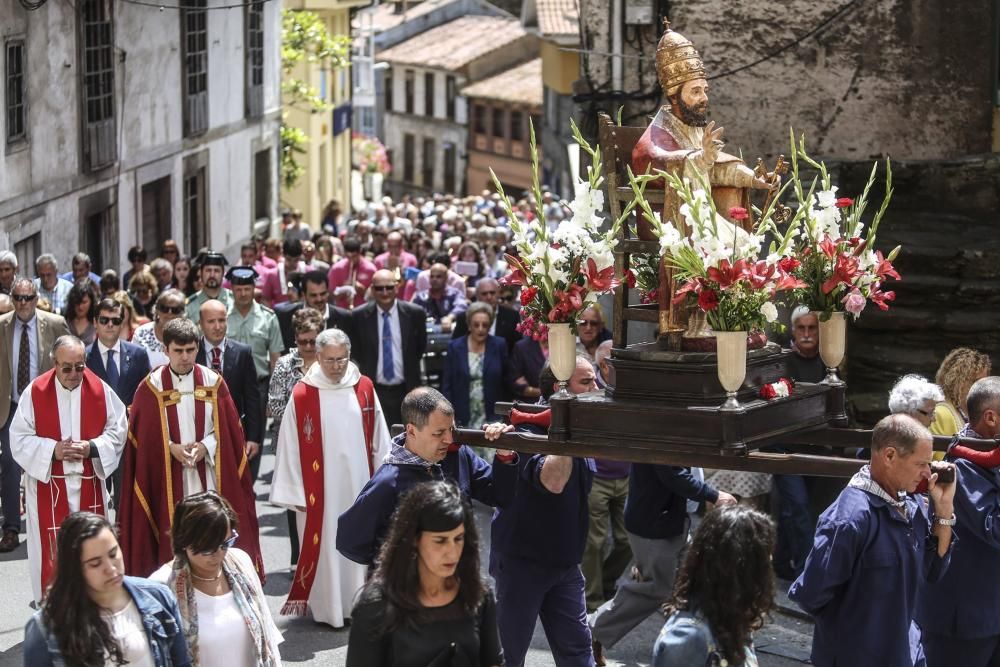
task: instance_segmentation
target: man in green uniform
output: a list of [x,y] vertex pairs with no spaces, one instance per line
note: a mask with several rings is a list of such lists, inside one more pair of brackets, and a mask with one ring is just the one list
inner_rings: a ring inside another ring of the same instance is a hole
[[228,308],[233,305],[233,293],[222,286],[223,275],[228,262],[223,254],[209,251],[200,258],[200,274],[202,289],[187,299],[186,314],[189,320],[197,323],[200,318],[200,306],[209,299],[215,299],[221,302]]

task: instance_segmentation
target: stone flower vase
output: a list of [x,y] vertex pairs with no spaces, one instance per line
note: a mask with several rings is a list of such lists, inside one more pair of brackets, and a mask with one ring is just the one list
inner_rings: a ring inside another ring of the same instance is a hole
[[827,369],[827,376],[823,379],[823,384],[834,385],[839,385],[843,383],[837,373],[837,368],[843,361],[846,349],[846,330],[847,326],[846,313],[841,311],[831,313],[830,319],[824,322],[817,312],[817,318],[819,322],[819,352],[822,360]]
[[552,397],[558,399],[568,399],[572,397],[567,388],[568,381],[572,376],[576,366],[576,339],[568,323],[551,323],[547,325],[548,331],[549,363],[553,374],[560,384],[559,391]]
[[717,343],[717,367],[718,377],[723,388],[727,393],[727,397],[720,409],[734,411],[742,409],[736,397],[738,391],[742,386],[746,376],[747,346],[748,331],[716,331],[715,335]]

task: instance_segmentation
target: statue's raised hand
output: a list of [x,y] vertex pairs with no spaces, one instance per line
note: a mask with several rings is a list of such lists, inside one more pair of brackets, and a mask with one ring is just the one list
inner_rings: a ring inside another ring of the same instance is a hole
[[702,140],[702,147],[704,159],[708,164],[713,165],[717,159],[720,151],[724,144],[721,138],[725,128],[720,125],[717,129],[714,121],[710,121],[706,127],[704,133]]

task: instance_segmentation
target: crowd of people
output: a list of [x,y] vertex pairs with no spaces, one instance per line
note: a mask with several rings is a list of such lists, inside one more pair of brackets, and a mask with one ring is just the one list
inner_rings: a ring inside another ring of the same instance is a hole
[[[347,665],[522,665],[539,618],[557,665],[603,665],[608,651],[652,613],[663,611],[666,624],[651,650],[654,665],[755,665],[753,635],[772,611],[778,578],[791,582],[790,597],[816,618],[813,664],[1000,665],[1000,587],[975,581],[995,569],[1000,483],[991,454],[955,446],[932,472],[931,434],[995,439],[1000,433],[1000,385],[985,354],[962,347],[946,355],[933,381],[907,374],[890,390],[888,416],[876,425],[867,464],[816,521],[810,479],[519,452],[504,447],[503,435],[512,430],[546,433],[547,412],[497,417],[497,402],[546,403],[559,386],[549,366],[546,341],[522,331],[516,286],[503,283],[510,223],[495,194],[385,199],[349,217],[332,201],[317,232],[290,211],[282,218],[281,238],[258,236],[241,246],[238,260],[204,247],[190,256],[168,239],[155,256],[134,246],[122,277],[79,252],[63,275],[53,255],[38,256],[31,279],[11,251],[0,252],[0,385],[11,399],[0,403],[0,501],[4,513],[0,553],[20,548],[22,474],[32,590],[38,610],[25,631],[25,664],[278,665],[282,638],[262,595],[264,575],[253,487],[268,442],[276,454],[268,501],[286,509],[295,575],[282,611],[350,630]],[[610,335],[600,306],[580,314],[576,368],[566,388],[576,395],[615,386]],[[791,314],[789,373],[798,382],[821,382],[817,315],[799,307]],[[494,508],[488,563],[482,563],[472,500]],[[452,439],[456,427],[480,429],[500,448],[477,451]],[[425,356],[430,339],[448,340],[441,373],[432,374]],[[542,203],[551,222],[569,213],[549,196]],[[530,217],[534,203],[521,201],[514,214]]]

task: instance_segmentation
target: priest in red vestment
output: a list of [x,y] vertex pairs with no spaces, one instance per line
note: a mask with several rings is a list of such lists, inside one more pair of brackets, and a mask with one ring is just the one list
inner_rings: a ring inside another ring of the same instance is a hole
[[162,333],[170,363],[152,371],[136,392],[130,411],[128,440],[123,461],[123,491],[120,510],[121,542],[127,573],[137,576],[147,576],[173,557],[170,534],[175,504],[185,497],[206,490],[215,490],[226,498],[237,512],[241,529],[238,546],[250,555],[262,580],[264,573],[259,544],[258,523],[242,428],[228,389],[220,374],[194,362],[199,343],[198,329],[190,320],[178,319],[167,324]]

